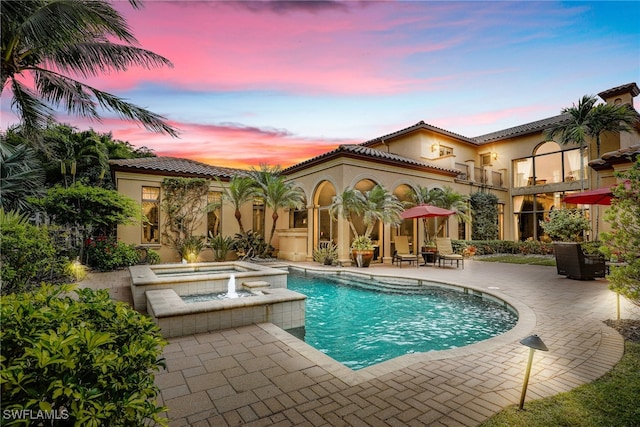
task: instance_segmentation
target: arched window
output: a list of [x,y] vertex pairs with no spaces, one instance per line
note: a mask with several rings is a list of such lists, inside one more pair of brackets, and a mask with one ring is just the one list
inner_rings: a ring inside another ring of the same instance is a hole
[[[580,179],[580,148],[575,148],[567,150],[563,150],[559,144],[553,141],[546,141],[537,146],[533,151],[532,156],[514,160],[513,163],[513,187],[521,187],[574,181]],[[583,155],[583,164],[586,165],[588,161],[587,149],[585,147]]]

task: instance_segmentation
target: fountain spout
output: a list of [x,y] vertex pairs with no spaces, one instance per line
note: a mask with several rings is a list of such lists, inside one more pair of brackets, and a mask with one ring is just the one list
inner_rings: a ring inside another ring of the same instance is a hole
[[230,277],[228,283],[228,287],[226,297],[229,298],[238,298],[238,295],[236,291],[235,279],[235,275],[230,273]]

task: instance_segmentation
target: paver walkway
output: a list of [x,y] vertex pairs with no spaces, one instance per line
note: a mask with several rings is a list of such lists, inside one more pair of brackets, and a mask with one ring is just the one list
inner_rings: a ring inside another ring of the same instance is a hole
[[[536,351],[526,401],[566,391],[600,377],[618,362],[624,351],[623,337],[601,322],[616,317],[616,296],[607,289],[607,280],[575,281],[559,276],[553,267],[467,261],[464,269],[427,267],[415,268],[372,265],[366,273],[423,278],[452,283],[495,294],[515,306],[520,314],[519,323],[514,329],[498,337],[460,349],[408,355],[354,372],[268,323],[171,339],[164,352],[168,367],[155,376],[172,426],[475,426],[508,405],[518,404],[529,349],[519,344],[519,340],[533,333],[538,334],[549,348],[549,352]],[[122,271],[106,284],[115,298],[126,300],[128,279]],[[637,309],[622,299],[622,318],[640,318]],[[97,275],[86,283],[92,287],[105,287],[105,282]],[[295,263],[299,266],[319,268],[318,264]]]

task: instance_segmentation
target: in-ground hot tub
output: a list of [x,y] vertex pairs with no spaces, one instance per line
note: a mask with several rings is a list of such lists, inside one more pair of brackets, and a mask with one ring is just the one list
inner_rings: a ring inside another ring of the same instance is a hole
[[232,262],[218,262],[186,264],[138,265],[129,267],[131,278],[131,289],[135,309],[142,312],[147,312],[147,299],[145,292],[152,290],[172,290],[179,296],[223,292],[227,291],[229,280],[233,274],[239,289],[246,283],[260,281],[268,282],[270,288],[286,288],[288,271],[257,264],[240,261]]

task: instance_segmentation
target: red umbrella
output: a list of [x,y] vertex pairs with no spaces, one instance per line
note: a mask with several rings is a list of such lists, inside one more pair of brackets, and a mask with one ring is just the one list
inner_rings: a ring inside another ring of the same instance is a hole
[[[612,188],[618,185],[617,185],[607,187],[599,188],[568,195],[563,198],[563,202],[567,203],[580,204],[609,205],[611,204],[611,199],[613,196]],[[625,185],[630,186],[626,182]]]
[[439,217],[449,216],[455,214],[455,211],[442,208],[431,205],[421,204],[406,210],[401,213],[401,218],[404,219],[418,218]]

